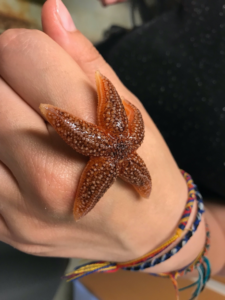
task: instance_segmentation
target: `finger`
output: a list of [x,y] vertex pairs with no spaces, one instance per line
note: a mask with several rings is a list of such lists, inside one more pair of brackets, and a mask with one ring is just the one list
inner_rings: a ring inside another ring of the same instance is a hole
[[12,173],[3,162],[0,161],[0,215],[0,240],[4,242],[9,243],[11,238],[11,236],[7,220],[7,216],[11,216],[12,215],[12,211],[15,201],[16,200],[21,198],[21,194],[19,188],[18,183]]
[[11,199],[15,199],[19,197],[20,195],[19,186],[18,188],[18,183],[12,173],[3,162],[0,161],[0,209],[0,214],[3,214],[7,208],[8,211],[10,204]]
[[0,241],[4,242],[5,243],[10,244],[11,239],[11,235],[6,222],[3,216],[0,213]]
[[47,134],[47,130],[45,124],[40,116],[19,97],[0,77],[0,89],[1,93],[0,110],[1,119],[0,120],[0,138],[1,142],[0,153],[0,159],[12,172],[15,177],[19,179],[19,183],[20,187],[23,186],[23,180],[26,174],[27,165],[29,162],[29,155],[27,155],[33,147],[34,140],[31,139],[31,134]]
[[43,30],[63,48],[78,63],[81,68],[91,81],[94,86],[95,82],[94,74],[97,69],[104,75],[111,81],[112,81],[120,95],[133,102],[137,102],[137,98],[127,89],[126,89],[110,66],[108,65],[90,41],[78,30],[76,30],[71,17],[68,11],[64,5],[61,1],[56,2],[56,0],[49,0],[44,3],[42,14],[42,18]]
[[45,103],[52,104],[66,110],[73,111],[76,115],[88,120],[94,122],[96,118],[96,105],[97,101],[96,93],[88,80],[86,76],[74,60],[58,45],[50,38],[42,32],[22,29],[15,29],[4,32],[0,37],[0,74],[7,83],[33,108],[40,114],[39,107],[40,103]]

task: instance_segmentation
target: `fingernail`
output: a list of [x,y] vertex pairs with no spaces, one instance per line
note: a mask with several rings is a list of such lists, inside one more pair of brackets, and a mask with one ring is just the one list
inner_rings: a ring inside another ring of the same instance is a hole
[[67,31],[71,32],[76,30],[76,28],[72,18],[69,12],[64,4],[61,0],[56,0],[56,9],[62,25],[66,31]]

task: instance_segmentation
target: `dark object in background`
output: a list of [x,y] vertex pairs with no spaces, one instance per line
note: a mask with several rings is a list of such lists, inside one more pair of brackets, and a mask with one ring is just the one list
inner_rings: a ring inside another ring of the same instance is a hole
[[131,13],[132,21],[134,26],[136,25],[135,16],[135,11],[137,10],[144,24],[145,23],[151,21],[152,19],[176,6],[180,7],[182,0],[130,0],[131,6]]
[[102,41],[101,41],[95,45],[98,50],[105,59],[107,59],[107,55],[110,49],[121,39],[129,32],[131,31],[127,29],[119,26],[114,25],[104,32],[104,36]]
[[29,255],[16,250],[10,246],[0,242],[0,264],[1,268],[0,277],[0,300],[52,300],[57,290],[68,263],[67,259],[40,257]]
[[134,30],[127,34],[109,49],[105,57],[124,83],[142,102],[163,135],[173,154],[179,166],[189,172],[204,191],[205,196],[221,197],[225,198],[225,6],[224,1],[198,0],[194,1],[182,0],[181,5]]

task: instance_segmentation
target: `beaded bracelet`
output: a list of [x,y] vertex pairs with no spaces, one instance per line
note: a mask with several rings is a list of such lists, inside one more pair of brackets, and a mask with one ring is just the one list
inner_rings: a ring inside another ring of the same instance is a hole
[[[188,187],[188,200],[186,206],[175,235],[171,238],[165,243],[156,249],[137,259],[130,261],[122,263],[109,262],[99,261],[89,263],[79,266],[72,272],[66,275],[65,277],[68,281],[78,279],[89,274],[99,272],[114,272],[121,269],[136,271],[142,270],[153,266],[162,262],[168,259],[178,252],[187,242],[193,235],[196,231],[201,220],[202,215],[204,212],[204,207],[201,194],[198,192],[197,187],[193,182],[190,175],[181,170],[182,173],[187,183]],[[192,227],[180,242],[172,249],[167,253],[159,257],[155,257],[167,248],[179,238],[184,231],[186,226],[193,207],[194,200],[197,200],[198,204],[198,210],[197,215]],[[171,278],[176,289],[178,291],[178,289],[176,281],[176,277],[181,276],[181,271],[177,271],[178,272],[172,273],[164,273],[157,275],[162,277],[169,276]],[[198,257],[194,265],[204,265],[199,262],[200,258]],[[207,260],[208,269],[210,270],[210,266]],[[188,268],[184,268],[182,271],[183,272]],[[205,256],[202,260],[206,260]],[[177,300],[178,298],[178,292],[177,293]]]

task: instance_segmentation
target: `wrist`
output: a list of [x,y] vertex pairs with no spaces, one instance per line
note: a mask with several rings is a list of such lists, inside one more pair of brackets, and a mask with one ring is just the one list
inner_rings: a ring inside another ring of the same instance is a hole
[[[211,268],[211,276],[219,273],[223,267],[225,262],[224,250],[225,246],[225,241],[222,229],[221,228],[215,217],[209,209],[205,206],[205,214],[204,214],[196,232],[180,251],[168,260],[162,263],[151,268],[146,269],[142,272],[153,273],[168,273],[182,269],[194,261],[202,251],[204,247],[206,239],[206,231],[205,224],[207,223],[209,227],[210,233],[210,246],[209,250],[206,255],[210,262]],[[193,271],[184,277],[191,277],[196,276],[196,271]]]
[[[171,273],[171,272],[180,270],[189,265],[196,259],[203,250],[205,246],[206,238],[206,234],[205,219],[202,215],[202,219],[196,231],[193,235],[183,247],[175,254],[167,260],[153,267],[146,269],[145,268],[145,272],[150,273]],[[181,239],[182,241],[182,236],[178,241],[171,246],[171,248],[174,248]],[[187,226],[187,229],[191,229],[191,226]],[[169,249],[168,248],[165,252],[169,251]]]
[[146,253],[156,248],[165,242],[174,235],[181,217],[184,211],[188,196],[187,191],[187,185],[177,166],[177,169],[173,176],[164,174],[157,173],[153,174],[153,190],[150,199],[135,199],[131,201],[133,196],[132,191],[126,189],[126,193],[119,198],[123,200],[121,204],[117,203],[116,206],[120,208],[121,216],[117,215],[112,223],[118,226],[117,232],[127,250],[127,254],[119,256],[118,262],[131,260],[141,256]]

